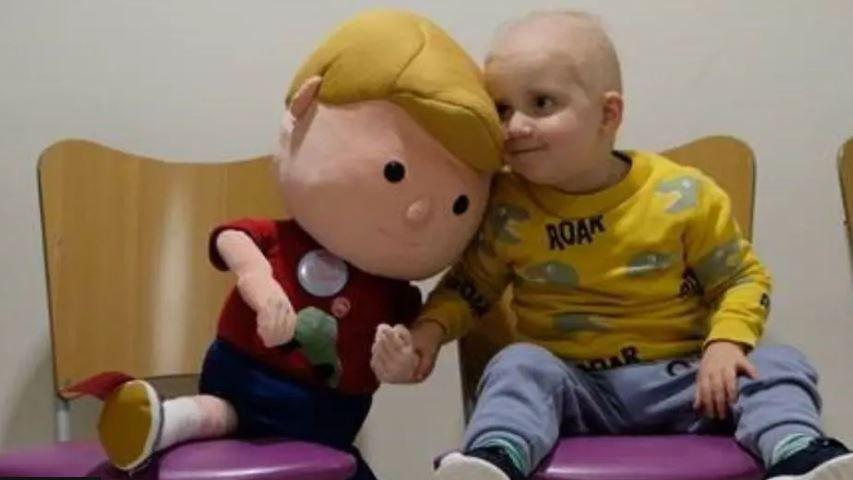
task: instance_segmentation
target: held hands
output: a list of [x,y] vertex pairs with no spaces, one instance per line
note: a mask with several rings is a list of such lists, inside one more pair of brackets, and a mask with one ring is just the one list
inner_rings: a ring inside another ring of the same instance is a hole
[[238,277],[237,287],[242,297],[256,312],[257,332],[266,347],[270,348],[287,343],[293,338],[296,325],[297,316],[289,299],[280,285],[269,272],[261,271],[250,271]]
[[738,396],[737,377],[742,374],[754,379],[758,378],[758,371],[746,357],[744,346],[735,342],[725,341],[716,341],[711,343],[705,348],[697,375],[697,381],[695,398],[693,406],[695,410],[703,411],[707,417],[712,418],[726,419],[730,408],[735,402]]
[[444,334],[443,328],[437,323],[430,321],[424,321],[417,324],[410,332],[405,326],[397,325],[392,327],[384,323],[378,327],[372,350],[371,367],[376,375],[380,382],[400,384],[421,382],[427,378],[432,371]]

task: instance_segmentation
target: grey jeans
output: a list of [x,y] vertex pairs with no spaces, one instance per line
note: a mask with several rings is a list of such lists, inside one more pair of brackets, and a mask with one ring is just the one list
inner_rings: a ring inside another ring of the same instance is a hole
[[819,425],[820,398],[816,388],[817,374],[802,354],[794,348],[785,346],[767,346],[756,348],[747,356],[760,373],[756,380],[743,377],[738,379],[739,396],[727,421],[709,420],[692,409],[699,358],[691,358],[634,364],[604,371],[588,372],[566,363],[545,349],[531,344],[518,343],[507,347],[494,357],[487,367],[479,387],[478,401],[465,435],[465,450],[500,441],[515,445],[532,471],[554,446],[560,436],[592,434],[733,433],[742,446],[769,464],[773,449],[784,437],[797,433],[818,436],[822,434]]

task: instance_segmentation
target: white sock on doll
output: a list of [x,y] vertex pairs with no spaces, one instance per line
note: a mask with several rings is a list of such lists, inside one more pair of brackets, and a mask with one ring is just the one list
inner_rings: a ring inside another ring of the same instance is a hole
[[237,417],[233,407],[222,399],[207,395],[202,395],[191,397],[181,397],[163,402],[163,422],[161,434],[156,449],[162,450],[179,443],[194,439],[220,437],[232,432],[237,427]]
[[194,438],[200,429],[201,419],[201,413],[198,405],[192,397],[181,397],[163,402],[163,420],[162,429],[157,446],[157,451],[168,448],[175,444]]

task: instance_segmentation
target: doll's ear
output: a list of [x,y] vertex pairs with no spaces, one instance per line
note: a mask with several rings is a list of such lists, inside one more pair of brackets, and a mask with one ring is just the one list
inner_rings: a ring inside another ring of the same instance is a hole
[[308,109],[316,98],[318,93],[319,88],[322,82],[322,77],[318,76],[312,76],[305,81],[293,95],[288,109],[294,120],[300,119]]
[[290,141],[295,127],[295,123],[304,115],[316,98],[320,86],[322,82],[322,77],[318,76],[312,76],[305,81],[293,95],[290,100],[288,107],[283,116],[281,125],[279,142],[282,147],[286,147]]

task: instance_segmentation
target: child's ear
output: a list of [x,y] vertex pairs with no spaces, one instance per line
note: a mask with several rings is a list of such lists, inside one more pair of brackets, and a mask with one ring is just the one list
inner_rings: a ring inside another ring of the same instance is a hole
[[601,125],[602,129],[606,131],[614,132],[620,127],[623,116],[624,101],[621,93],[614,91],[607,91],[604,95],[602,122]]
[[323,78],[319,76],[312,76],[305,81],[294,94],[291,99],[288,109],[294,120],[301,118],[315,100]]

